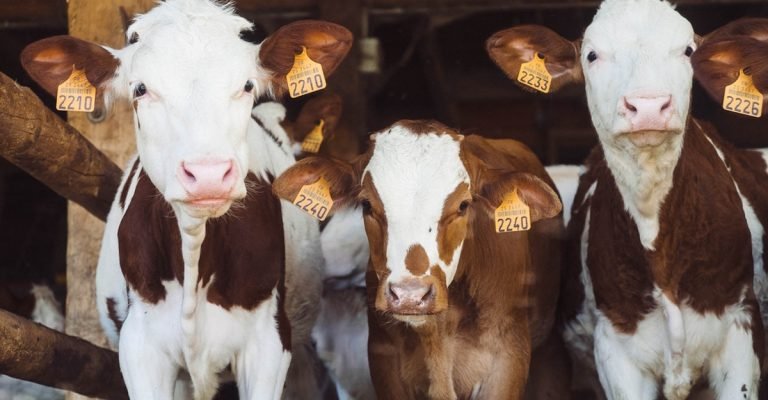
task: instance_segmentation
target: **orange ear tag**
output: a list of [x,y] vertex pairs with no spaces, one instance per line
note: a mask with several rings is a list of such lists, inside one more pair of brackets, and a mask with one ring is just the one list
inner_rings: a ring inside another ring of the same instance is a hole
[[287,74],[286,79],[289,89],[289,94],[291,98],[295,98],[324,89],[326,86],[326,79],[323,72],[322,65],[311,60],[307,53],[306,47],[302,47],[302,53],[295,55],[294,64],[290,72]]
[[322,131],[323,133],[324,120],[321,119],[318,123],[307,136],[306,136],[301,145],[302,151],[309,153],[318,153],[319,150],[324,139]]
[[495,220],[496,232],[499,233],[525,231],[529,230],[531,226],[530,209],[519,197],[515,188],[505,195],[500,205],[495,211]]
[[321,221],[325,220],[329,213],[334,203],[330,194],[329,184],[322,176],[319,180],[312,184],[303,186],[292,203],[297,206],[312,216]]
[[763,99],[762,93],[756,88],[750,75],[745,74],[743,69],[739,71],[739,76],[735,82],[725,88],[722,106],[725,110],[749,116],[758,118],[762,115]]
[[56,109],[63,111],[86,112],[90,112],[94,110],[96,97],[96,89],[88,80],[84,70],[75,69],[73,65],[73,70],[69,78],[58,86],[56,105]]
[[551,74],[547,71],[544,58],[538,53],[535,54],[532,60],[521,65],[517,78],[518,82],[535,90],[545,93],[549,93],[552,78]]

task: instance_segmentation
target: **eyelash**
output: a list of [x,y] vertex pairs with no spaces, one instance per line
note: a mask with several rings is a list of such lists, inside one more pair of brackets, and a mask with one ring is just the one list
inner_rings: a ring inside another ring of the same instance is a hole
[[143,96],[147,93],[147,90],[145,84],[141,83],[139,83],[134,87],[133,92],[133,99],[137,99]]

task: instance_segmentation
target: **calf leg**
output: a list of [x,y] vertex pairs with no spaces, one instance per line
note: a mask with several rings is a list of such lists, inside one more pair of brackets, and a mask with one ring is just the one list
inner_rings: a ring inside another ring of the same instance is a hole
[[653,400],[657,399],[658,385],[654,377],[641,370],[629,356],[623,347],[617,334],[613,329],[609,322],[601,320],[597,323],[595,331],[595,358],[600,381],[608,400]]
[[173,400],[174,388],[179,369],[177,365],[154,335],[150,335],[146,328],[143,313],[134,308],[130,310],[122,328],[119,343],[119,357],[120,367],[131,399],[152,400]]
[[237,381],[240,400],[280,400],[292,354],[284,348],[276,329],[265,329],[254,337],[254,338],[236,358],[233,368]]
[[758,358],[754,350],[752,332],[740,324],[734,324],[730,327],[725,341],[719,355],[712,360],[710,367],[709,380],[716,393],[717,399],[722,400],[736,399],[741,400],[756,400],[758,396],[760,369]]
[[569,398],[570,392],[570,382],[571,370],[569,357],[561,337],[554,329],[547,340],[534,350],[532,356],[525,398],[532,400],[564,400]]

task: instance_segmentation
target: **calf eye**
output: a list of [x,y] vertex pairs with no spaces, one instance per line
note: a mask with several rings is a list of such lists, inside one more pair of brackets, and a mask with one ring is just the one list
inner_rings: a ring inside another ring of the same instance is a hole
[[691,46],[687,46],[685,50],[685,55],[688,57],[690,57],[692,54],[694,50],[693,49]]
[[243,89],[245,93],[252,93],[250,92],[254,89],[254,85],[253,82],[249,80],[249,81],[246,82]]
[[139,36],[137,32],[133,32],[130,37],[129,40],[129,44],[133,44],[139,41]]
[[133,95],[134,99],[141,97],[145,95],[147,91],[146,86],[142,83],[138,83],[134,88]]
[[466,212],[469,206],[469,201],[465,200],[466,201],[462,201],[459,206],[458,213],[460,215],[464,215]]
[[362,207],[363,213],[365,215],[370,215],[372,207],[370,201],[366,200],[368,199],[362,199],[360,203]]
[[595,51],[590,51],[587,56],[587,58],[588,62],[592,63],[593,62],[597,59],[597,55]]

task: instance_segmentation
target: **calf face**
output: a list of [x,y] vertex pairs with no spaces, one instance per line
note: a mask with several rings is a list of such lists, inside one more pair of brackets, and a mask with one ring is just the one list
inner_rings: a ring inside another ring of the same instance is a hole
[[419,321],[408,317],[439,313],[448,307],[447,289],[459,270],[461,250],[465,240],[472,237],[470,219],[483,218],[493,225],[493,211],[501,202],[504,195],[514,189],[531,209],[532,221],[552,217],[560,211],[561,205],[556,193],[544,182],[527,173],[494,170],[463,144],[463,136],[437,122],[401,121],[372,136],[369,152],[351,163],[316,157],[310,157],[296,164],[276,180],[274,190],[282,198],[293,200],[302,187],[324,177],[329,183],[335,207],[356,203],[362,207],[370,249],[370,266],[378,279],[375,308],[410,322]]
[[282,27],[258,46],[240,39],[240,33],[251,29],[251,23],[235,14],[232,6],[223,6],[207,0],[168,0],[135,20],[126,33],[129,45],[118,50],[100,46],[69,36],[52,37],[29,45],[22,54],[22,63],[31,76],[49,92],[55,94],[58,86],[68,78],[73,68],[84,69],[90,82],[97,87],[100,96],[126,98],[133,102],[138,152],[148,176],[167,201],[178,204],[193,215],[218,216],[227,211],[232,202],[245,196],[246,190],[244,182],[249,166],[246,131],[254,98],[266,92],[281,93],[286,84],[285,77],[293,65],[294,56],[305,46],[310,57],[322,65],[326,75],[333,71],[349,49],[352,35],[343,27],[319,21],[302,21]]

